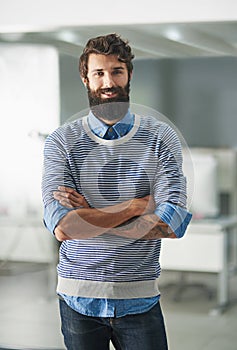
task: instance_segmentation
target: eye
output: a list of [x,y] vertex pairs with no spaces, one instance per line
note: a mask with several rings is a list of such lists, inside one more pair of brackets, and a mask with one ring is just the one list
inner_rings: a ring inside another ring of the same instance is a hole
[[123,71],[118,69],[119,70],[115,70],[113,73],[114,75],[118,75],[123,74]]
[[98,71],[94,73],[94,76],[97,77],[101,77],[105,74],[101,71]]

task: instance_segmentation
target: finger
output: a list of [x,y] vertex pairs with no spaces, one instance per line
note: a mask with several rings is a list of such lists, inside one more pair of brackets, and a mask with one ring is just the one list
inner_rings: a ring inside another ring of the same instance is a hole
[[59,186],[58,188],[63,194],[65,198],[69,198],[70,200],[75,202],[78,206],[81,205],[84,207],[90,208],[89,207],[89,205],[83,195],[82,195],[75,190],[75,189],[63,186]]
[[76,197],[71,194],[70,194],[63,192],[56,191],[53,193],[54,199],[55,199],[61,204],[65,206],[70,208],[81,207],[89,207],[83,196]]
[[64,198],[72,200],[78,200],[76,199],[81,198],[79,197],[74,195],[74,193],[63,191],[54,191],[53,194],[55,199],[59,199]]
[[76,190],[72,188],[64,186],[58,186],[58,190],[62,192],[71,193],[75,195],[78,194]]
[[87,202],[83,196],[75,190],[72,188],[64,186],[59,186],[58,189],[58,191],[55,191],[55,193],[54,198],[58,200],[61,198],[60,195],[65,198],[68,198],[73,205],[78,207],[81,206],[88,208],[89,208],[89,206]]
[[77,201],[77,199],[83,202],[84,201],[85,201],[84,197],[75,190],[74,189],[63,186],[59,186],[58,188],[60,192],[61,194],[62,192],[63,197],[68,198],[70,198],[72,200]]
[[63,206],[69,208],[74,208],[74,207],[71,203],[64,199],[58,200],[58,202]]
[[64,198],[61,199],[57,201],[59,202],[59,203],[64,206],[68,208],[74,208],[85,207],[82,204],[77,201],[77,202],[72,201]]
[[54,198],[58,200],[66,199],[68,198],[68,194],[65,192],[54,191],[53,194]]
[[84,203],[83,202],[85,201],[81,200],[77,200],[67,199],[69,200],[65,200],[65,204],[66,202],[70,203],[71,206],[75,208],[78,207],[76,208],[81,207],[85,207]]

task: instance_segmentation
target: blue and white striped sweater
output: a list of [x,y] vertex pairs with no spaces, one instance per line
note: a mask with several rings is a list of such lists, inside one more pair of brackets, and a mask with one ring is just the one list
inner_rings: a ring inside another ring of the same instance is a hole
[[[88,125],[86,117],[65,125],[61,127],[48,137],[45,146],[45,169],[43,183],[43,194],[45,206],[45,222],[51,233],[60,219],[69,211],[54,201],[52,193],[61,185],[73,187],[84,196],[91,207],[102,208],[109,205],[113,205],[135,197],[141,197],[151,193],[155,199],[157,207],[156,213],[166,222],[169,216],[169,223],[178,236],[182,236],[191,217],[185,208],[186,202],[186,183],[182,171],[182,157],[180,143],[176,134],[171,127],[151,117],[142,117],[136,116],[134,126],[126,136],[116,140],[103,140],[92,133]],[[129,298],[150,297],[158,294],[158,286],[157,281],[160,274],[159,257],[161,240],[146,241],[140,240],[135,241],[114,236],[108,232],[103,235],[91,239],[66,241],[62,243],[60,251],[58,292],[76,296],[102,298]],[[175,215],[168,215],[172,211]]]

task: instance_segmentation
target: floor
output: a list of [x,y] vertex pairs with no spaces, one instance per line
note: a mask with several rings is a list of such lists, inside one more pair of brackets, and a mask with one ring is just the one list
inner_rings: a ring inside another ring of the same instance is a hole
[[[55,273],[46,264],[28,263],[0,263],[0,349],[49,350],[61,350],[65,349],[60,331],[60,324],[57,300],[55,296]],[[189,287],[182,292],[180,299],[176,301],[177,283],[180,279],[180,273],[163,271],[160,284],[162,295],[161,303],[165,317],[169,346],[169,350],[237,350],[237,276],[232,278],[230,286],[230,296],[231,302],[225,313],[213,315],[210,311],[216,307],[216,276],[211,274],[197,274],[187,275],[189,283],[204,282],[211,294],[207,293],[205,289],[197,287]]]

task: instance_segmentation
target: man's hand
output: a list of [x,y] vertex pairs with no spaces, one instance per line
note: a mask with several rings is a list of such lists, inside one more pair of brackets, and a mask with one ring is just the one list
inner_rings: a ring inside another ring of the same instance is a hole
[[71,188],[63,186],[59,186],[58,189],[58,191],[56,191],[53,193],[54,199],[58,200],[59,203],[64,206],[68,208],[89,208],[89,206],[87,202],[83,196],[81,195],[75,190]]

